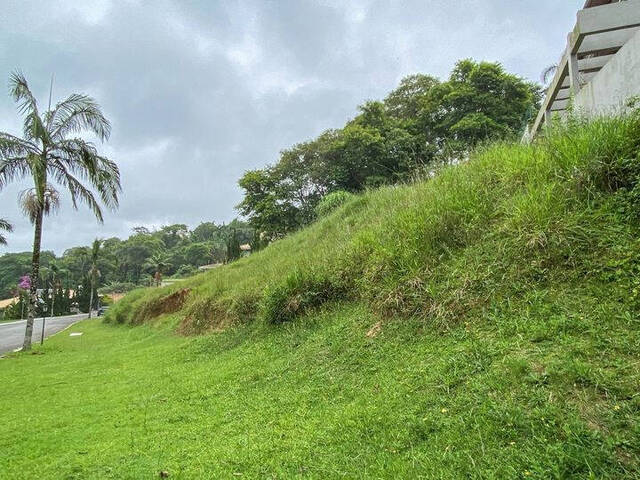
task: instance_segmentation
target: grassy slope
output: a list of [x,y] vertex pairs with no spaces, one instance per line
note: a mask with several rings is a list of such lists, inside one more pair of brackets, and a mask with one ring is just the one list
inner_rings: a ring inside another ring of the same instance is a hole
[[[84,322],[82,338],[58,337],[46,343],[43,355],[23,355],[0,361],[2,425],[0,429],[0,478],[30,478],[38,472],[44,478],[150,478],[165,469],[175,478],[294,477],[331,478],[636,478],[640,473],[640,337],[637,318],[640,254],[633,188],[639,170],[640,119],[633,117],[571,127],[534,146],[497,145],[477,155],[470,163],[445,170],[428,182],[369,193],[340,209],[333,215],[251,257],[187,282],[190,292],[183,306],[172,314],[155,316],[178,305],[169,294],[179,287],[138,292],[119,302],[107,318],[113,323],[151,323],[137,328]],[[170,333],[176,326],[184,333],[212,330],[235,323],[220,334],[181,338]]]

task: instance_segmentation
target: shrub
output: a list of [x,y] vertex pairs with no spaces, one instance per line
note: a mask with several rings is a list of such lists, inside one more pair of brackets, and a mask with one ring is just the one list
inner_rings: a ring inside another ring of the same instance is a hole
[[320,306],[326,302],[338,300],[344,297],[347,289],[326,272],[317,272],[310,270],[304,271],[296,269],[287,276],[284,281],[266,289],[260,307],[261,318],[269,323],[276,324],[290,321],[316,307]]
[[198,272],[198,268],[192,265],[182,265],[176,272],[173,277],[178,277],[178,278],[191,276],[192,275]]
[[330,193],[322,198],[315,208],[315,212],[318,218],[326,216],[333,211],[357,196],[347,191],[336,191],[331,193]]
[[98,294],[122,293],[126,293],[135,289],[139,287],[139,286],[133,283],[129,282],[112,282],[102,287],[98,288]]

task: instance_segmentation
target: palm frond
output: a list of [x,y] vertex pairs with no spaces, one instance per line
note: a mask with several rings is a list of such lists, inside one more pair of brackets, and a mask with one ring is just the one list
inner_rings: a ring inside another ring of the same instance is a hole
[[8,158],[0,159],[0,190],[5,187],[10,183],[16,180],[20,180],[30,174],[29,165],[28,161],[26,157],[17,157],[13,158]]
[[59,209],[60,202],[59,193],[50,185],[46,185],[40,193],[36,188],[27,189],[21,192],[19,199],[20,206],[23,212],[29,219],[34,224],[38,216],[41,213],[47,216]]
[[76,138],[57,142],[55,150],[50,153],[65,169],[69,173],[83,180],[88,180],[94,189],[99,192],[101,201],[110,209],[116,209],[119,203],[118,196],[121,191],[120,174],[118,167],[114,162],[105,157],[98,155],[94,145],[81,139]]
[[9,84],[10,95],[18,104],[18,109],[21,114],[27,114],[34,113],[39,116],[37,102],[29,87],[26,79],[21,71],[15,71],[10,75]]
[[88,96],[80,94],[72,94],[62,102],[58,103],[48,119],[48,123],[51,136],[55,139],[62,139],[71,133],[79,133],[83,131],[89,131],[93,133],[103,141],[108,139],[111,131],[111,127],[110,123],[103,114],[99,106],[95,100]]
[[554,64],[549,66],[545,68],[541,74],[541,79],[542,83],[546,85],[549,81],[555,74],[558,68],[558,64]]
[[49,171],[53,176],[56,182],[67,189],[71,197],[73,206],[76,210],[79,202],[84,203],[91,209],[97,219],[100,223],[104,222],[102,211],[100,205],[97,201],[92,191],[85,187],[73,174],[69,172],[61,162],[57,161],[50,165]]
[[[5,220],[0,218],[0,231],[12,232],[13,231],[13,227],[12,226],[9,222]],[[6,239],[4,235],[0,234],[0,245],[6,245],[7,243]]]
[[35,154],[39,153],[38,147],[31,141],[19,138],[4,132],[0,132],[0,159],[10,157],[21,156],[25,156],[29,154]]
[[43,144],[48,143],[49,132],[47,131],[43,122],[39,115],[35,112],[31,112],[26,115],[24,119],[23,126],[23,133],[25,138],[31,140],[40,140]]
[[21,195],[21,202],[26,214],[33,219],[34,212],[41,214],[48,213],[58,207],[59,197],[53,195],[47,182],[51,181],[69,191],[75,209],[79,203],[86,203],[99,221],[103,221],[101,203],[110,209],[118,208],[118,196],[121,192],[120,173],[116,163],[100,155],[92,143],[79,138],[66,139],[72,133],[91,132],[103,141],[109,139],[111,126],[94,99],[86,95],[72,94],[51,110],[51,101],[44,115],[40,115],[36,101],[23,74],[17,70],[10,77],[10,94],[17,103],[19,112],[24,115],[24,140],[5,133],[0,133],[0,190],[10,182],[29,176],[33,179],[34,189]]

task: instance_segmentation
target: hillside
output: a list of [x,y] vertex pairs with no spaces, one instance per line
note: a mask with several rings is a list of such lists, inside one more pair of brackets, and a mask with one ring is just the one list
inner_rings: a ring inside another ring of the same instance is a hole
[[[274,324],[294,319],[312,308],[334,301],[357,301],[385,319],[393,316],[421,318],[431,326],[448,330],[464,318],[475,319],[506,302],[521,301],[533,291],[543,287],[584,288],[587,281],[599,281],[626,270],[612,267],[612,263],[634,260],[638,201],[638,115],[623,119],[601,120],[585,125],[577,121],[567,127],[558,127],[543,140],[531,146],[505,143],[495,144],[476,152],[469,162],[440,170],[435,177],[406,186],[385,188],[364,194],[313,225],[272,245],[264,251],[178,285],[175,289],[141,290],[127,297],[107,318],[114,323],[143,323],[163,313],[173,313],[181,333],[203,333],[231,325],[259,320]],[[631,277],[619,279],[606,288],[630,286]]]
[[532,146],[499,142],[481,149],[467,161],[407,186],[389,187],[363,194],[301,231],[276,242],[256,254],[168,288],[134,291],[113,307],[103,323],[93,320],[75,328],[85,334],[76,338],[61,335],[47,342],[37,355],[19,355],[0,361],[0,380],[7,389],[0,399],[3,416],[0,445],[7,459],[0,461],[1,478],[151,478],[166,470],[172,478],[634,478],[640,477],[640,339],[638,315],[640,288],[640,113],[626,117],[557,126]]

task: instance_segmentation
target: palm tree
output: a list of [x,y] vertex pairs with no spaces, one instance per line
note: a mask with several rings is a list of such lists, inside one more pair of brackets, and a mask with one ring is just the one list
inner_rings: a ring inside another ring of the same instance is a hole
[[[7,221],[3,219],[0,219],[0,231],[12,232],[13,228],[11,224]],[[6,239],[4,235],[0,234],[0,245],[6,245],[7,243]]]
[[547,86],[551,79],[552,80],[555,75],[558,68],[558,64],[552,64],[545,68],[541,73],[540,78],[543,84],[543,85]]
[[161,285],[162,281],[162,276],[165,269],[171,266],[168,260],[168,256],[163,253],[154,253],[145,263],[144,268],[154,271],[154,280],[156,287]]
[[34,236],[28,314],[23,350],[30,350],[37,296],[43,217],[51,207],[51,192],[55,192],[54,183],[69,193],[74,208],[84,202],[93,212],[99,222],[103,220],[101,204],[114,210],[118,205],[118,195],[121,190],[119,169],[114,162],[98,154],[96,147],[92,143],[74,135],[86,132],[95,134],[101,142],[107,140],[110,134],[110,124],[95,101],[86,95],[72,94],[52,109],[50,94],[49,107],[42,114],[25,78],[19,71],[10,76],[10,95],[18,105],[18,111],[23,117],[23,139],[0,131],[0,189],[4,188],[8,183],[28,178],[33,182],[32,197],[28,213],[34,224]]
[[97,263],[101,246],[103,240],[95,239],[92,245],[91,256],[91,266],[89,272],[88,271],[91,287],[89,306],[89,311],[88,318],[92,318],[93,301],[96,288],[97,279],[101,276],[101,273],[97,266]]

